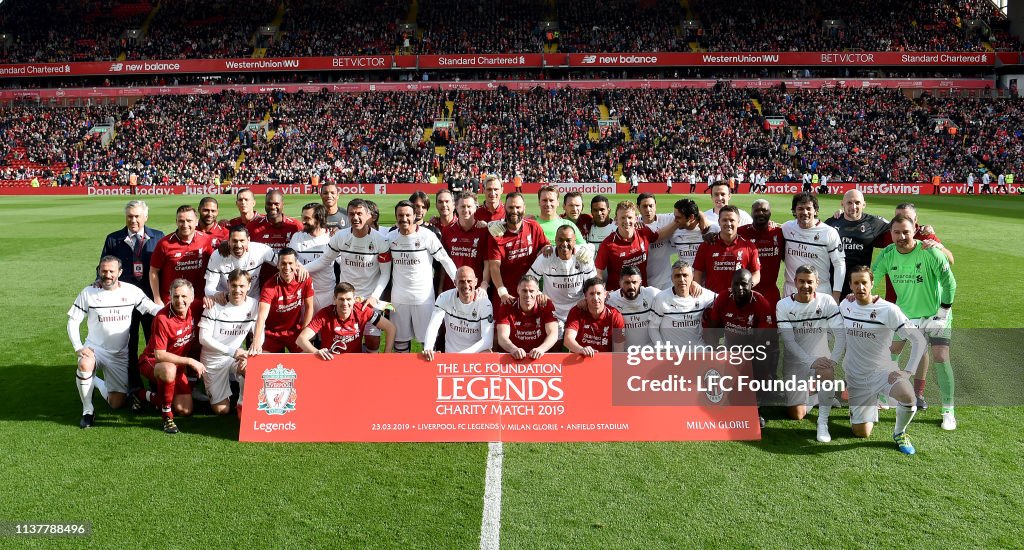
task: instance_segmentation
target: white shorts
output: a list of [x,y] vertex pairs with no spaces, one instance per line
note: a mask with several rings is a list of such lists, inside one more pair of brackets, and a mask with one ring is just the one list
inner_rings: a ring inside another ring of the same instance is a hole
[[427,327],[434,308],[433,302],[420,305],[393,304],[394,308],[391,317],[391,321],[396,327],[395,341],[408,341],[414,339],[422,343],[425,339]]
[[363,334],[366,336],[377,337],[382,336],[382,331],[374,324],[369,323],[365,325]]
[[205,364],[206,370],[202,377],[207,395],[212,403],[219,403],[230,398],[231,393],[230,384],[231,375],[236,369],[237,361],[232,357],[215,360]]
[[849,399],[851,424],[878,423],[878,395],[889,395],[894,383],[889,382],[889,376],[893,373],[901,374],[901,370],[894,367],[890,369],[877,370],[867,381],[855,383],[847,379]]
[[[811,378],[812,373],[810,368],[797,360],[788,361],[788,358],[784,358],[783,365],[783,380],[793,379],[798,380],[807,380]],[[809,400],[809,392],[805,390],[785,391],[785,396],[786,406],[790,407],[807,404]]]
[[103,369],[103,380],[109,392],[123,393],[127,393],[128,387],[128,353],[127,349],[116,352],[111,351],[98,346],[94,346],[87,343],[86,346],[93,350],[95,359],[95,369]]
[[335,303],[334,301],[333,288],[327,292],[319,292],[314,295],[314,308],[316,312]]

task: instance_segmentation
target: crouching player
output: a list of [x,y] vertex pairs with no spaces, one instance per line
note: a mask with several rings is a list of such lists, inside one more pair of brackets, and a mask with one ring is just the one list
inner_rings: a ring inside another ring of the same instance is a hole
[[[386,333],[385,353],[393,353],[395,338],[395,325],[385,317],[381,311],[356,300],[354,285],[346,282],[336,284],[334,291],[335,304],[319,310],[306,327],[304,327],[295,341],[302,350],[313,354],[326,361],[332,360],[336,355],[348,353],[361,353],[365,352],[363,340],[366,325],[372,325]],[[312,338],[319,333],[321,348],[313,345]]]
[[[78,369],[76,375],[76,384],[83,406],[80,428],[85,429],[94,424],[93,389],[97,388],[113,409],[123,407],[128,387],[128,362],[130,327],[133,309],[150,316],[163,309],[146,296],[141,289],[131,284],[118,282],[122,273],[121,260],[114,256],[105,256],[100,260],[98,286],[91,285],[80,292],[68,314],[67,332],[78,358]],[[88,331],[86,342],[82,344],[79,325],[88,317]],[[94,374],[98,366],[103,368],[105,378],[101,379]]]
[[230,375],[235,374],[239,384],[238,408],[240,412],[244,393],[244,377],[248,354],[244,346],[246,337],[253,332],[259,304],[255,298],[248,296],[252,278],[248,271],[236,269],[228,273],[228,301],[223,305],[215,304],[209,309],[205,310],[199,323],[199,338],[201,346],[200,361],[207,368],[202,379],[214,413],[220,415],[228,414],[230,410]]
[[625,345],[625,324],[624,319],[618,310],[606,304],[608,294],[603,278],[594,277],[585,281],[583,289],[585,308],[573,308],[569,313],[564,332],[564,346],[570,352],[586,357],[593,357],[599,352],[623,352]]
[[[876,399],[879,394],[888,395],[897,400],[896,419],[893,438],[902,453],[911,454],[916,452],[905,431],[916,412],[914,389],[910,381],[925,352],[927,344],[920,330],[916,329],[896,305],[872,294],[874,280],[871,268],[859,265],[850,272],[850,284],[855,300],[843,302],[840,307],[846,333],[846,351],[844,366],[850,400],[851,427],[856,437],[869,437],[874,423],[878,421]],[[902,372],[890,356],[889,347],[894,333],[911,343],[911,358]]]
[[[783,372],[786,379],[807,380],[816,375],[824,379],[834,379],[834,370],[845,349],[845,332],[838,306],[830,294],[817,292],[819,279],[817,270],[813,265],[805,264],[796,268],[795,275],[796,292],[780,300],[776,307],[777,326],[785,347]],[[828,425],[834,390],[818,391],[817,400],[819,411],[817,425],[817,440],[822,443],[831,441]],[[801,421],[810,405],[808,391],[786,391],[786,403],[790,418]],[[829,351],[828,332],[833,332],[835,343],[833,349]]]
[[194,298],[194,289],[191,283],[183,279],[175,279],[169,287],[169,304],[155,316],[152,326],[152,336],[139,360],[140,373],[150,381],[150,387],[157,390],[149,400],[161,410],[164,421],[164,432],[175,435],[179,430],[174,421],[175,414],[183,416],[191,415],[193,410],[192,387],[186,376],[186,370],[191,367],[198,376],[204,376],[206,369],[203,363],[191,357],[196,339],[196,333],[191,308]]

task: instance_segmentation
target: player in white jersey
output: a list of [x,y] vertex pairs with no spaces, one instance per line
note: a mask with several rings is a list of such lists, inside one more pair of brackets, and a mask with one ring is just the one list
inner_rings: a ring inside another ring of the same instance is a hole
[[445,327],[445,351],[453,353],[481,353],[490,351],[493,343],[494,331],[494,318],[492,306],[486,292],[476,290],[478,281],[472,266],[463,266],[457,270],[455,283],[456,288],[443,292],[437,299],[427,328],[422,355],[428,362],[433,360],[435,345],[442,323]]
[[[293,233],[288,247],[296,250],[298,262],[306,267],[324,255],[331,236],[326,226],[327,222],[327,216],[326,209],[323,204],[315,203],[309,203],[303,207],[301,217],[304,231]],[[332,304],[334,300],[333,291],[336,284],[335,275],[332,269],[321,269],[311,274],[314,291],[314,307],[317,311]]]
[[653,344],[648,329],[651,319],[651,312],[655,298],[661,291],[656,288],[642,285],[642,276],[637,266],[624,266],[620,273],[620,288],[607,294],[606,304],[618,310],[624,319],[626,346],[645,346]]
[[719,232],[719,227],[715,224],[708,224],[704,215],[692,199],[680,199],[674,205],[674,216],[677,223],[681,228],[676,230],[671,239],[672,247],[678,255],[678,260],[684,261],[692,266],[698,247],[705,241],[705,235]]
[[[797,266],[806,264],[814,267],[821,275],[818,290],[823,293],[830,293],[838,303],[846,274],[845,257],[840,237],[836,229],[818,220],[819,203],[816,196],[810,193],[799,193],[792,198],[792,211],[795,219],[782,224],[783,235],[785,239],[785,278],[783,295],[793,294],[797,291],[794,281]],[[826,275],[832,271],[831,284]]]
[[[98,388],[111,407],[117,409],[124,405],[128,387],[128,345],[133,309],[145,314],[154,315],[162,309],[146,296],[141,289],[129,283],[118,282],[122,272],[121,261],[117,257],[108,255],[101,259],[98,269],[98,288],[95,284],[83,289],[76,298],[68,312],[67,333],[77,356],[76,384],[83,406],[83,414],[80,424],[80,428],[89,428],[94,424],[93,389]],[[88,317],[88,331],[85,343],[81,342],[80,325]],[[98,365],[104,369],[104,378],[100,379],[94,373]]]
[[566,319],[571,308],[576,306],[583,297],[582,290],[584,281],[596,275],[596,270],[591,257],[588,262],[582,260],[577,256],[576,229],[572,226],[562,226],[556,232],[554,253],[547,256],[539,255],[530,268],[530,274],[542,281],[544,292],[555,308],[555,316],[559,322],[559,339],[561,339]]
[[650,340],[654,343],[667,342],[680,346],[703,345],[702,318],[705,310],[711,307],[717,297],[717,293],[701,288],[697,296],[692,296],[693,274],[692,266],[684,260],[677,260],[672,267],[672,278],[673,286],[657,294],[654,299],[648,331]]
[[[650,243],[648,254],[647,275],[649,285],[660,290],[671,287],[671,257],[675,250],[670,239],[665,239]],[[674,213],[657,214],[657,205],[655,195],[648,193],[638,194],[637,203],[641,222],[645,224],[657,234],[664,226],[674,223],[676,218]]]
[[[901,452],[914,455],[915,451],[905,431],[916,411],[914,390],[910,381],[927,348],[927,342],[919,329],[915,328],[897,306],[872,294],[874,281],[870,266],[858,266],[850,273],[850,284],[855,300],[841,302],[840,309],[846,331],[846,353],[843,365],[850,401],[851,427],[856,437],[868,437],[878,418],[876,397],[880,394],[891,396],[897,401],[894,438]],[[906,369],[901,371],[890,355],[889,348],[894,333],[911,343],[911,356]]]
[[200,361],[206,368],[202,376],[206,392],[214,414],[223,415],[230,413],[230,378],[233,373],[239,382],[239,395],[238,406],[240,410],[244,393],[244,376],[248,354],[244,346],[246,337],[253,333],[258,311],[258,300],[248,295],[252,277],[247,271],[237,269],[228,274],[229,287],[226,304],[215,304],[203,312],[199,325],[199,339],[201,346]]
[[[349,226],[336,232],[329,241],[323,256],[305,267],[314,275],[322,271],[333,274],[335,262],[339,268],[338,281],[347,282],[354,287],[356,296],[364,300],[368,307],[375,307],[391,278],[392,263],[387,240],[385,235],[373,228],[373,217],[370,205],[362,199],[353,199],[347,206]],[[374,323],[365,323],[363,342],[370,351],[379,349],[381,333]]]
[[401,201],[395,206],[396,226],[387,236],[392,262],[392,288],[391,301],[395,308],[391,319],[396,327],[395,353],[404,353],[410,351],[412,338],[425,343],[427,329],[435,301],[433,261],[437,261],[454,282],[455,276],[455,265],[434,233],[416,224],[415,208],[410,201]]
[[594,246],[594,250],[595,256],[601,244],[606,238],[617,230],[617,226],[611,217],[610,204],[608,198],[602,195],[597,195],[591,199],[591,215],[586,218],[584,222],[576,221],[580,228],[586,235],[586,242]]
[[[783,373],[784,379],[809,380],[820,371],[831,379],[835,369],[845,350],[845,332],[838,306],[831,295],[816,292],[819,280],[817,270],[811,265],[801,265],[796,270],[796,281],[797,292],[780,300],[776,306],[777,325],[785,348]],[[828,424],[834,393],[831,389],[822,389],[817,396],[819,411],[817,423],[817,438],[819,442],[831,442]],[[801,420],[806,414],[809,403],[809,392],[805,390],[786,392],[786,403],[790,417],[795,420]],[[829,331],[833,334],[835,343],[830,352],[828,335]]]
[[276,266],[276,254],[270,246],[262,243],[251,242],[248,230],[243,226],[235,226],[230,229],[229,235],[226,245],[229,251],[226,257],[222,252],[226,243],[221,244],[220,249],[213,252],[208,263],[205,278],[204,294],[209,297],[213,297],[219,294],[226,294],[228,287],[228,274],[237,269],[243,270],[250,274],[252,282],[249,289],[249,297],[258,298],[260,290],[259,271],[264,264]]

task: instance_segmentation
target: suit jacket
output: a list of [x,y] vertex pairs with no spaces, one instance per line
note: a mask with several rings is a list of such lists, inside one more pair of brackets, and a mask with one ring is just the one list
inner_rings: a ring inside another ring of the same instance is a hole
[[149,282],[150,258],[158,243],[165,233],[147,226],[143,228],[146,236],[141,259],[143,270],[142,279],[136,280],[133,272],[134,252],[131,246],[126,241],[129,233],[127,227],[107,235],[100,257],[110,255],[118,257],[122,263],[122,273],[120,280],[140,287],[149,299],[153,298]]

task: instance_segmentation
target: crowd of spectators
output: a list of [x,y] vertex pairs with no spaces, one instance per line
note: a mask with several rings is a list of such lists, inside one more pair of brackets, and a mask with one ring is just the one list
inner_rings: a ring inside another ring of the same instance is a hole
[[[827,176],[830,181],[928,181],[936,175],[947,181],[962,181],[968,172],[983,167],[999,173],[1024,170],[1024,100],[922,95],[915,97],[896,89],[835,88],[818,90],[738,89],[721,82],[715,89],[510,90],[345,94],[315,93],[144,97],[130,106],[63,107],[23,102],[0,107],[0,180],[59,176],[71,184],[124,185],[133,176],[141,183],[209,183],[232,177],[237,184],[331,181],[366,183],[425,182],[442,173],[446,180],[476,181],[482,172],[531,181],[609,181],[636,173],[642,181],[685,181],[691,173],[702,182],[759,172],[774,181],[799,179],[804,172]],[[95,126],[112,123],[115,132],[106,146]],[[447,121],[451,128],[427,133],[437,121]]]
[[[268,56],[310,56],[379,54],[528,53],[555,47],[561,52],[634,52],[689,51],[691,41],[708,51],[983,51],[988,45],[998,50],[1020,50],[1020,42],[1009,34],[1007,18],[987,0],[694,0],[686,6],[674,0],[515,0],[499,3],[476,0],[384,0],[379,2],[315,0],[180,0],[149,4],[151,0],[9,0],[0,4],[0,30],[12,37],[3,47],[1,62],[112,60],[123,54],[128,59],[250,57],[256,48],[266,47]],[[277,35],[260,32],[277,19],[279,9],[284,9]],[[128,29],[139,29],[150,14],[152,18],[141,37],[128,36]]]

